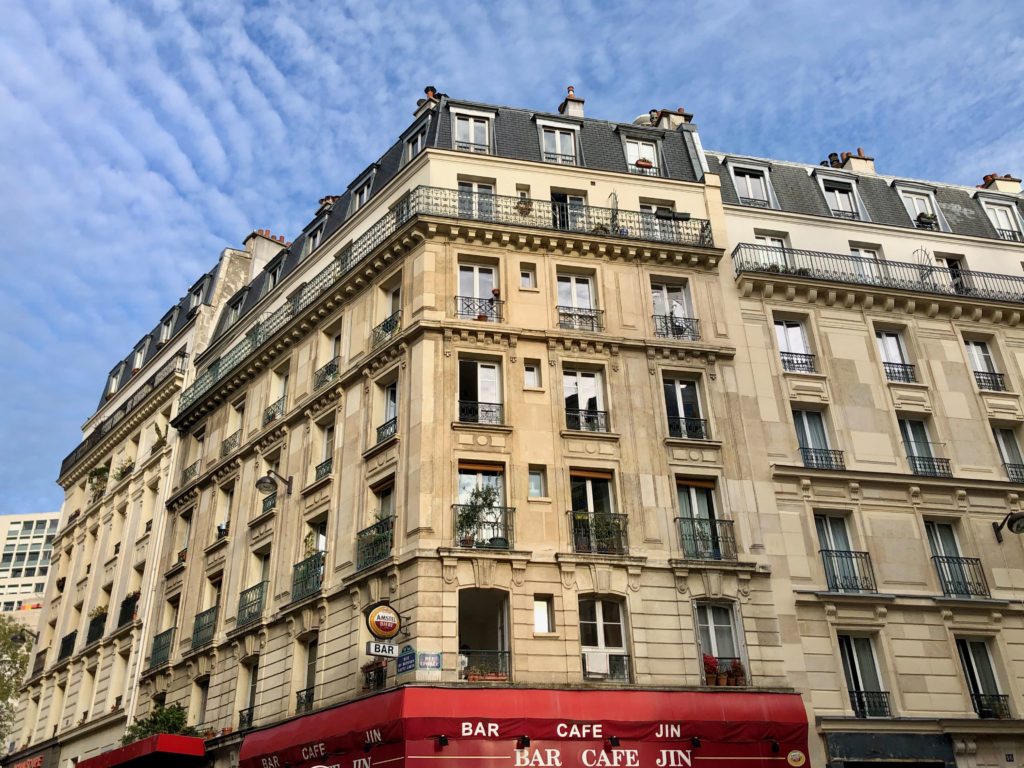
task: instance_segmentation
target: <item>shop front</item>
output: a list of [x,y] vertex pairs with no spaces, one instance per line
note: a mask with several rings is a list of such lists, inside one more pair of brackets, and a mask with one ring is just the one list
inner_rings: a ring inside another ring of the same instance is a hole
[[205,763],[205,744],[202,738],[160,733],[76,763],[78,768],[197,768]]
[[20,751],[9,755],[3,759],[2,764],[5,768],[58,768],[59,764],[60,746],[59,742],[55,739],[35,745],[29,749]]
[[805,768],[807,761],[807,724],[804,706],[797,694],[731,692],[595,691],[519,689],[464,689],[407,687],[325,710],[247,735],[242,744],[239,768],[370,768],[385,764],[390,768],[432,768],[440,760],[458,761],[459,766],[498,765],[516,768],[723,768],[734,762],[747,768]]

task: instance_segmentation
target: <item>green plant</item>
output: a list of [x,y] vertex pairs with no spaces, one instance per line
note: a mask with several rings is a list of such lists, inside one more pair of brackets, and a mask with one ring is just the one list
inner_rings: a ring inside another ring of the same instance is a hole
[[126,459],[117,466],[113,473],[113,477],[115,481],[120,481],[129,475],[134,471],[135,465],[135,461]]
[[471,490],[467,503],[460,505],[457,522],[459,537],[468,537],[474,535],[482,522],[486,511],[494,508],[500,499],[500,493],[497,487],[488,484]]
[[[26,642],[26,636],[23,625],[6,615],[0,615],[0,742],[5,744],[14,727],[19,689],[25,677],[28,661],[28,653],[31,647],[31,642]],[[20,642],[12,641],[16,636]]]
[[104,605],[93,607],[88,614],[89,618],[97,618],[106,616],[108,612],[108,606]]
[[175,704],[167,707],[158,705],[144,718],[137,718],[134,723],[127,728],[120,742],[124,745],[158,734],[175,734],[189,736],[199,736],[197,729],[187,724],[187,711],[179,705]]
[[303,541],[304,552],[306,557],[310,557],[318,551],[317,544],[317,536],[315,531],[309,531],[304,538]]

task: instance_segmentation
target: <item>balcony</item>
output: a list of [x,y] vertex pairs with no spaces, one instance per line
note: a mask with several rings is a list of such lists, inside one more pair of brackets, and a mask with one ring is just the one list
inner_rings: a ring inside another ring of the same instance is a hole
[[456,141],[455,146],[456,150],[476,153],[481,154],[489,154],[490,149],[489,144],[483,143],[478,143],[463,141]]
[[59,662],[70,657],[74,651],[77,639],[77,630],[64,636],[61,640],[57,660]]
[[153,669],[169,661],[174,636],[175,632],[175,628],[171,628],[154,636],[150,657],[149,668]]
[[380,519],[372,525],[358,532],[356,545],[357,551],[357,569],[361,570],[380,562],[390,557],[392,551],[395,519],[393,515]]
[[1000,239],[1013,242],[1024,242],[1024,236],[1018,231],[1014,229],[995,228]]
[[255,706],[249,707],[239,711],[239,730],[242,731],[248,730],[253,727],[254,717],[254,712]]
[[680,539],[680,545],[685,559],[700,560],[737,560],[737,555],[732,520],[722,520],[684,517],[675,519]]
[[868,592],[873,593],[877,591],[871,559],[869,553],[845,550],[831,550],[825,549],[820,551],[824,566],[828,592],[842,592],[855,593]]
[[461,319],[470,319],[485,322],[503,322],[503,311],[505,302],[493,297],[481,298],[461,296],[455,296],[456,314]]
[[562,329],[595,332],[603,331],[603,319],[604,311],[590,308],[576,308],[568,306],[557,306],[558,318],[558,327]]
[[379,346],[395,335],[400,328],[401,318],[401,312],[400,309],[374,327],[371,333],[371,348]]
[[455,543],[458,547],[473,548],[510,549],[514,540],[513,533],[514,507],[497,506],[480,508],[469,504],[456,504],[451,506],[454,514]]
[[916,377],[915,366],[911,364],[886,362],[882,362],[885,374],[887,380],[892,382],[907,383],[916,383]]
[[574,510],[569,512],[574,552],[616,555],[628,555],[628,539],[627,516],[623,514],[599,513],[582,510]]
[[1011,482],[1024,483],[1024,464],[1004,463],[1003,465],[1008,477]]
[[990,593],[986,578],[983,571],[980,559],[951,556],[933,556],[932,560],[935,566],[944,595],[951,597],[990,597]]
[[323,582],[325,552],[320,551],[313,554],[293,566],[293,578],[291,592],[291,598],[293,602],[300,600],[315,594],[321,590]]
[[815,355],[803,353],[781,352],[780,354],[783,370],[787,372],[810,373],[816,373],[817,371]]
[[134,621],[137,607],[140,595],[139,593],[135,593],[124,598],[121,603],[118,615],[117,628],[123,627]]
[[318,481],[332,474],[333,466],[333,457],[329,457],[315,467],[314,481]]
[[197,478],[200,470],[201,461],[197,460],[187,467],[182,472],[182,486],[186,485]]
[[1024,304],[1024,277],[946,268],[928,264],[871,259],[842,254],[766,246],[746,243],[738,245],[732,252],[736,276],[744,273],[768,273],[833,282],[923,293],[952,297],[967,296],[978,299]]
[[464,649],[459,652],[460,678],[472,682],[508,682],[510,675],[510,652],[497,650],[478,650]]
[[653,318],[656,336],[660,338],[668,338],[695,341],[700,341],[699,320],[694,318],[681,317],[670,315],[654,315]]
[[632,164],[627,166],[629,173],[636,175],[640,175],[656,177],[660,176],[660,172],[659,168],[651,164],[645,165],[640,165]]
[[103,613],[92,617],[89,622],[87,629],[86,640],[86,645],[89,645],[100,640],[104,636],[107,618],[107,614]]
[[570,430],[590,432],[609,432],[608,411],[588,410],[566,409],[566,428]]
[[550,163],[554,163],[562,165],[568,165],[575,166],[577,162],[575,154],[550,152],[544,151],[544,161]]
[[911,472],[916,475],[921,476],[941,478],[953,478],[949,459],[932,456],[932,447],[939,445],[928,442],[916,442],[910,443],[904,442],[907,450],[907,457]]
[[604,651],[590,651],[584,650],[581,655],[583,675],[584,679],[593,680],[600,680],[618,682],[631,682],[631,660],[629,654]]
[[856,221],[860,219],[858,212],[839,209],[830,209],[832,217],[842,219]]
[[861,718],[886,718],[891,717],[890,698],[888,691],[869,691],[849,690],[851,705],[856,717]]
[[212,642],[215,632],[219,606],[214,606],[197,614],[194,619],[190,648],[194,650]]
[[282,396],[264,410],[262,421],[262,426],[265,426],[284,415],[285,410],[286,397]]
[[458,420],[462,423],[474,423],[496,425],[504,425],[503,403],[487,403],[475,401],[468,401],[460,400],[458,404]]
[[379,444],[395,436],[397,431],[397,416],[387,421],[376,429],[376,443]]
[[313,385],[314,391],[317,391],[338,378],[340,357],[336,357],[315,371]]
[[980,718],[985,719],[1010,719],[1011,716],[1008,702],[1008,695],[977,693],[972,692],[970,695],[973,708]]
[[676,417],[668,417],[669,436],[673,438],[689,439],[694,440],[706,440],[710,439],[710,435],[708,427],[708,420],[698,418]]
[[241,428],[222,441],[221,448],[221,456],[226,457],[238,449],[240,445],[242,433]]
[[30,677],[35,677],[43,672],[45,665],[48,649],[44,649],[36,653],[32,667]]
[[974,371],[974,375],[978,388],[985,391],[1003,392],[1007,391],[1004,374],[985,371]]
[[303,714],[312,711],[314,702],[314,688],[310,687],[296,692],[296,714]]
[[760,198],[739,197],[740,205],[759,208],[769,208],[770,204],[768,200]]
[[800,447],[803,464],[806,468],[845,471],[844,452],[839,450]]
[[261,514],[266,514],[275,509],[276,509],[277,499],[277,490],[267,495],[263,500],[261,510]]
[[236,622],[236,628],[248,625],[258,621],[262,618],[267,585],[268,581],[264,580],[253,586],[244,590],[240,594]]

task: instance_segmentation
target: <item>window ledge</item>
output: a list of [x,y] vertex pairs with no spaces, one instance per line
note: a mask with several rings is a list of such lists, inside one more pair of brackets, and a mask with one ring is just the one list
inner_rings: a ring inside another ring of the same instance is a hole
[[314,480],[303,488],[302,488],[301,492],[303,496],[307,496],[329,485],[333,479],[333,473],[329,473],[318,480]]
[[527,503],[551,503],[552,499],[548,496],[539,496],[537,497],[527,497]]
[[490,424],[475,422],[469,422],[453,421],[451,425],[453,429],[472,432],[497,432],[507,434],[511,434],[514,428],[509,425]]
[[227,545],[230,541],[230,536],[224,536],[219,538],[204,548],[204,553],[208,555]]
[[543,392],[546,390],[542,387],[534,387],[524,386],[522,391],[533,392]]
[[383,451],[399,442],[399,437],[397,434],[372,446],[362,453],[362,458],[368,459]]
[[705,448],[721,449],[722,445],[722,441],[718,440],[706,440],[668,437],[664,439],[665,446],[680,447]]
[[782,370],[783,377],[802,378],[816,380],[827,380],[827,374],[819,372],[793,371]]
[[575,438],[584,437],[602,441],[613,442],[618,442],[621,434],[613,432],[599,432],[584,430],[578,430],[562,429],[559,434],[564,438]]
[[168,579],[183,571],[186,566],[186,562],[176,562],[169,568],[164,572],[165,579]]
[[936,595],[931,597],[937,603],[947,605],[973,606],[984,605],[992,606],[1001,605],[1010,605],[1011,601],[992,597],[965,597]]
[[254,528],[273,519],[277,511],[276,507],[251,519],[248,523],[249,528]]
[[887,378],[886,383],[889,388],[904,388],[915,389],[923,391],[927,391],[930,387],[927,383],[915,381],[916,382],[904,382],[889,380]]
[[541,293],[540,288],[534,287],[529,288],[525,287],[520,287],[517,289],[521,292],[536,293]]

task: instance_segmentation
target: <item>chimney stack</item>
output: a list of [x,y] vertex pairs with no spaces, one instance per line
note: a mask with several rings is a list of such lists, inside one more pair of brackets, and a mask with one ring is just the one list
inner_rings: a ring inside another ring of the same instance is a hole
[[994,173],[989,173],[983,179],[983,184],[978,186],[978,188],[990,191],[1000,192],[1015,195],[1020,195],[1022,191],[1021,183],[1021,179],[1015,177],[1010,174],[999,175]]
[[843,153],[843,158],[842,169],[865,174],[875,174],[874,158],[867,156],[862,147],[858,147],[855,154],[848,152]]
[[558,107],[558,112],[567,116],[584,118],[584,100],[575,96],[574,86],[570,85],[567,89],[567,95],[565,99]]
[[425,98],[417,99],[417,108],[413,113],[415,117],[418,117],[428,110],[433,109],[440,99],[436,89],[433,85],[429,85],[424,88]]

